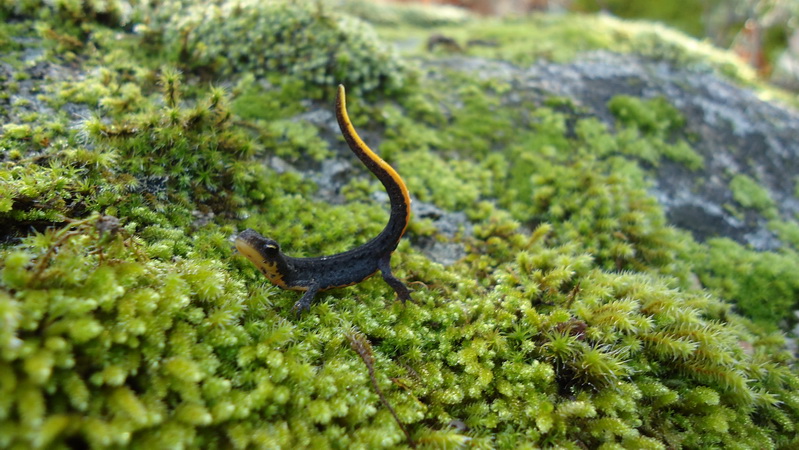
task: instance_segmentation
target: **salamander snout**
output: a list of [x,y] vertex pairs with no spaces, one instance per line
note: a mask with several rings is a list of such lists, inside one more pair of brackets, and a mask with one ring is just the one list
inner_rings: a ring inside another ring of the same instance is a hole
[[270,259],[275,257],[280,251],[280,246],[275,240],[264,237],[259,233],[252,229],[246,229],[237,235],[235,239],[235,245],[238,251],[249,257],[254,253],[258,253],[265,259]]

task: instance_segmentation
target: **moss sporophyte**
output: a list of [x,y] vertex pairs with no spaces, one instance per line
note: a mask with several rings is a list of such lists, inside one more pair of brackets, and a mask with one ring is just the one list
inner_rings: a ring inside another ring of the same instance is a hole
[[328,289],[349,286],[360,282],[380,271],[384,280],[395,290],[403,303],[411,298],[408,288],[391,273],[390,259],[409,223],[411,201],[407,188],[397,172],[369,148],[358,135],[348,117],[344,86],[339,84],[336,102],[336,117],[342,133],[349,147],[361,161],[383,184],[389,196],[391,207],[390,219],[385,228],[372,240],[352,250],[328,256],[305,258],[293,258],[284,254],[276,241],[264,237],[254,230],[248,229],[239,234],[236,240],[236,248],[255,265],[274,284],[284,289],[305,291],[299,301],[294,305],[293,310],[298,313],[308,309],[317,292]]

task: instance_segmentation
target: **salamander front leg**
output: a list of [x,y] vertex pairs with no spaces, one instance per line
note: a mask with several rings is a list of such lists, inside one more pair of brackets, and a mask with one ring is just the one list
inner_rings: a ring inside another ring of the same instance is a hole
[[401,281],[392,274],[390,264],[390,259],[391,255],[390,254],[378,260],[378,268],[381,272],[382,276],[386,283],[390,285],[395,290],[403,304],[408,300],[412,300],[410,292],[403,282]]
[[301,315],[303,311],[309,310],[314,297],[319,290],[319,285],[312,285],[305,292],[302,296],[295,304],[291,310],[297,315]]

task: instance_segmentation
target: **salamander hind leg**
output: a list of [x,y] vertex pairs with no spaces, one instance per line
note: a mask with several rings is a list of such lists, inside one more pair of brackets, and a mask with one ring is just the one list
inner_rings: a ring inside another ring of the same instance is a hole
[[396,292],[400,300],[402,300],[403,304],[408,300],[412,300],[410,292],[403,282],[401,281],[392,274],[390,264],[390,254],[386,257],[381,258],[378,262],[378,268],[381,272],[384,281],[392,287]]
[[292,311],[297,315],[301,315],[305,311],[309,310],[310,306],[313,301],[316,294],[319,290],[319,285],[311,285],[304,293],[300,299],[293,305]]

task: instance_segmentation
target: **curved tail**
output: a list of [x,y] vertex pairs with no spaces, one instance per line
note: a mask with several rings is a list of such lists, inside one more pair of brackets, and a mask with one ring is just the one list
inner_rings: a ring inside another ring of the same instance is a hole
[[344,85],[339,85],[336,101],[336,115],[339,126],[344,137],[350,148],[368,169],[380,180],[389,196],[391,207],[390,219],[385,229],[381,232],[381,236],[392,236],[398,242],[407,227],[410,217],[410,206],[411,200],[406,186],[397,172],[387,163],[369,148],[359,136],[355,130],[348,116],[346,108],[346,97]]

